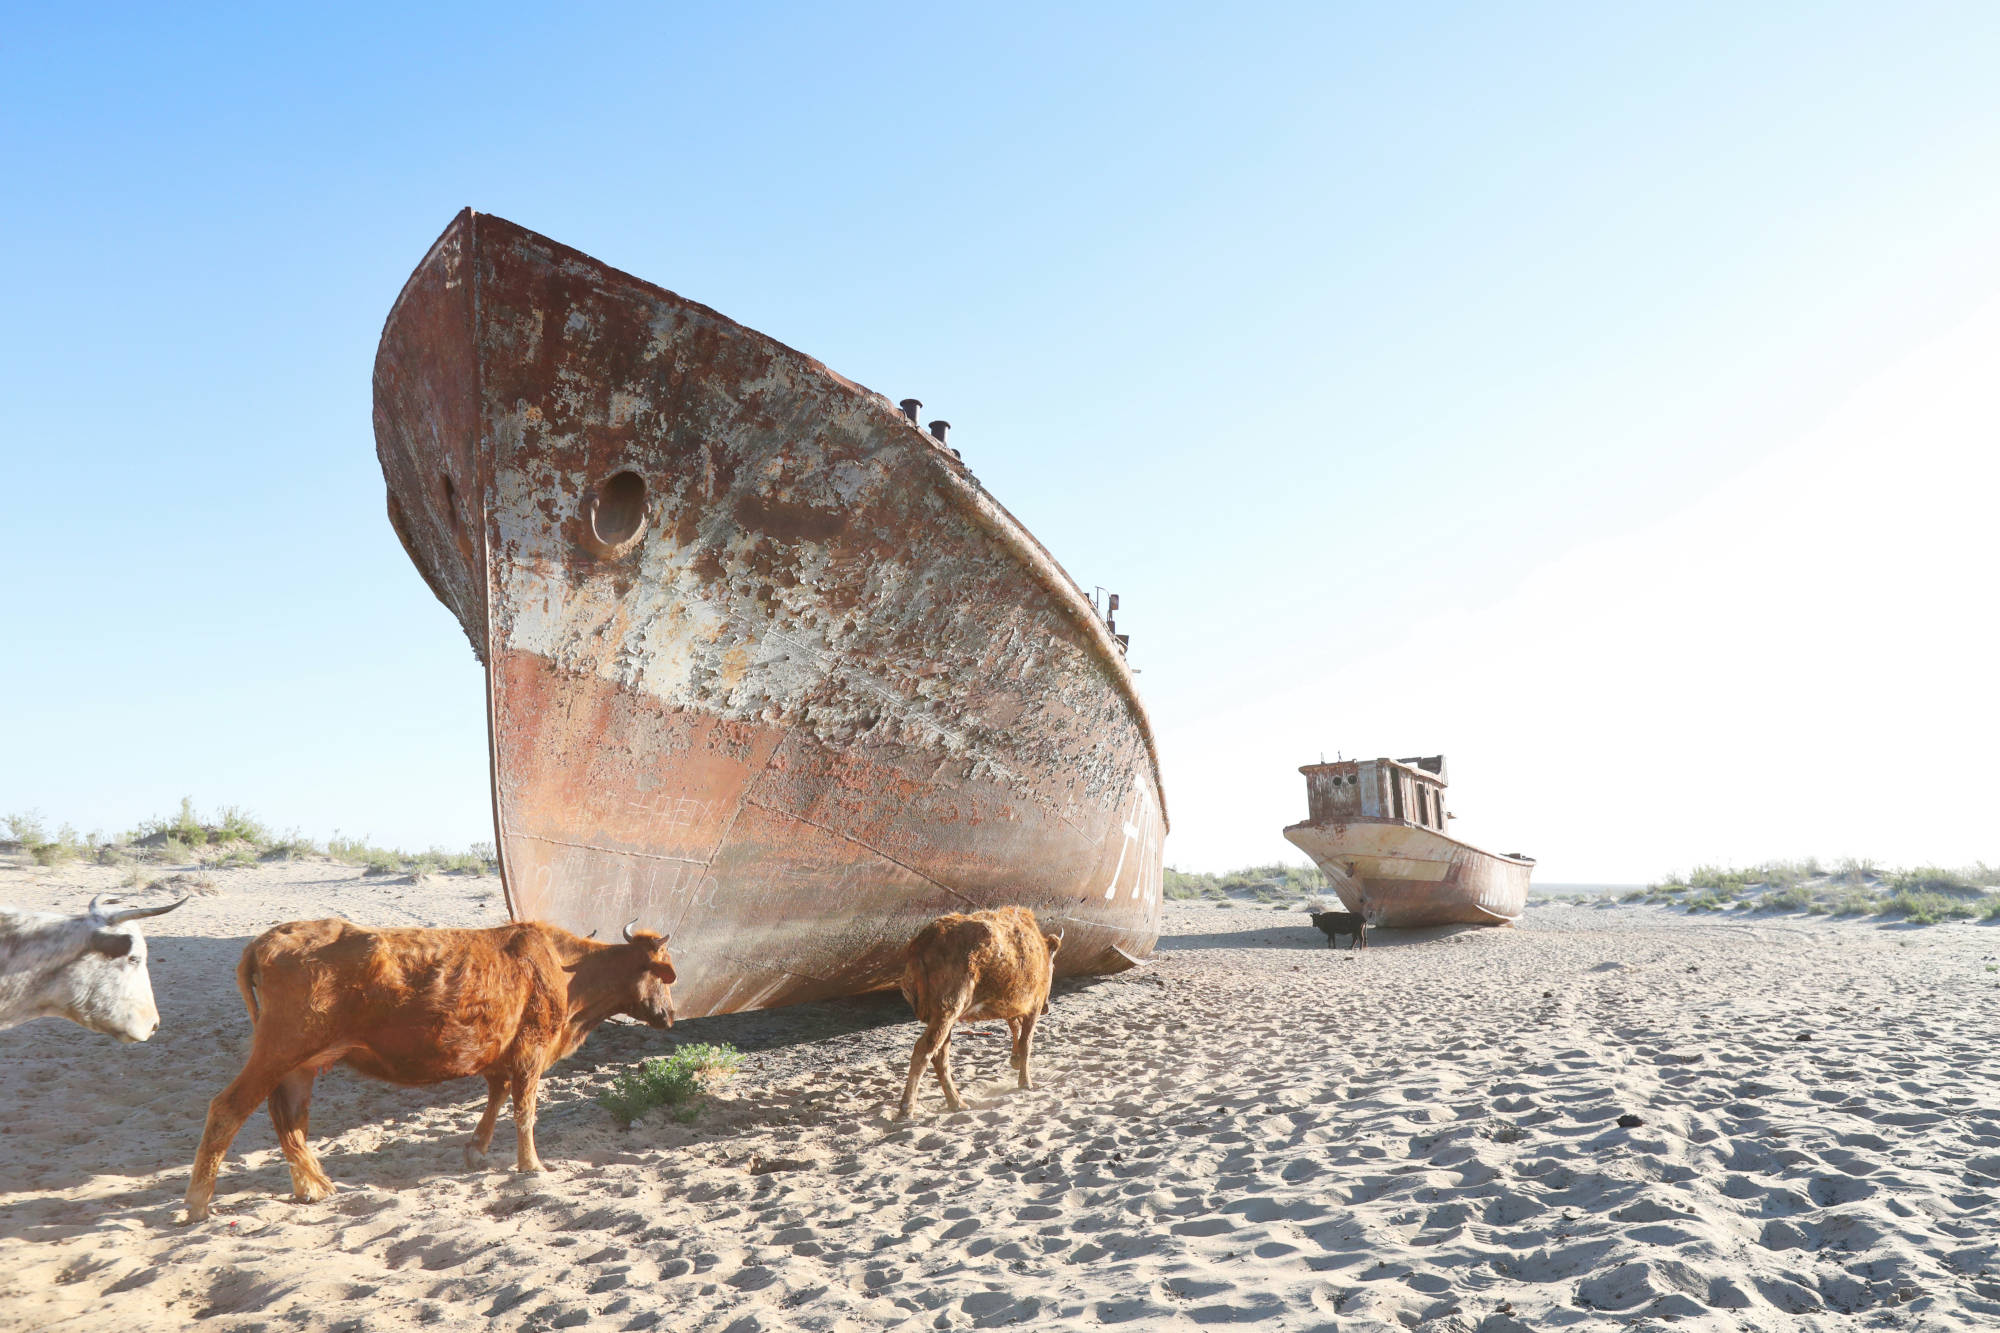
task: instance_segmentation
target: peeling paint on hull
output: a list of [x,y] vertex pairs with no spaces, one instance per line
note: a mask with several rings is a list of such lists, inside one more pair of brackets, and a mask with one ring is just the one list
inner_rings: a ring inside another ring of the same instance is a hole
[[823,998],[893,985],[905,942],[937,913],[1020,902],[1067,929],[1062,973],[1120,971],[1158,937],[1165,810],[1152,731],[1121,653],[1075,583],[954,457],[875,394],[727,318],[510,223],[467,211],[454,220],[410,278],[385,327],[375,367],[375,427],[393,527],[430,588],[456,615],[486,670],[497,838],[511,911],[606,937],[632,918],[673,935],[677,1009],[688,1017]]

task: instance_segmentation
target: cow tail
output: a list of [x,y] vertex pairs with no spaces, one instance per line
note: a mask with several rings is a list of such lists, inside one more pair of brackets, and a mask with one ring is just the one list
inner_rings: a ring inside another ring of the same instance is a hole
[[249,1018],[254,1027],[259,1018],[259,1007],[255,992],[256,972],[254,948],[246,948],[240,960],[236,971],[238,988],[246,1007]]

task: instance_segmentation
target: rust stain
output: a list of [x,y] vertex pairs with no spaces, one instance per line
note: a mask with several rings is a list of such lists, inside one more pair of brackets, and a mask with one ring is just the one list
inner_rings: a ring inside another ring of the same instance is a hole
[[453,221],[409,279],[385,326],[375,370],[376,432],[395,531],[421,575],[459,620],[486,670],[497,832],[511,910],[600,935],[632,918],[673,933],[682,1011],[695,1016],[893,985],[901,945],[940,911],[1020,903],[1067,928],[1062,972],[1117,971],[1150,951],[1158,932],[1165,811],[1153,734],[1112,630],[1069,576],[938,440],[915,427],[886,398],[723,316],[510,223],[467,211]]

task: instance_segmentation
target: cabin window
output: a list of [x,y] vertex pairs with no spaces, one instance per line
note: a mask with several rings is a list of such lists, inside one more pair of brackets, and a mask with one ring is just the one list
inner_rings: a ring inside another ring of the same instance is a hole
[[1406,820],[1403,790],[1403,784],[1399,775],[1392,775],[1391,782],[1392,803],[1394,818],[1399,821]]

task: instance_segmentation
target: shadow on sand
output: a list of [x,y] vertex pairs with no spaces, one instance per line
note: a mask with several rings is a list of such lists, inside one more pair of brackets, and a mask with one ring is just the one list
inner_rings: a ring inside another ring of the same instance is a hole
[[[1328,949],[1328,941],[1320,931],[1308,923],[1295,926],[1289,924],[1239,931],[1161,935],[1157,947],[1161,953],[1214,949]],[[1367,949],[1421,946],[1468,932],[1489,930],[1495,927],[1463,924],[1409,929],[1369,928],[1367,940]],[[1343,935],[1337,949],[1345,952],[1352,944],[1351,938]]]

